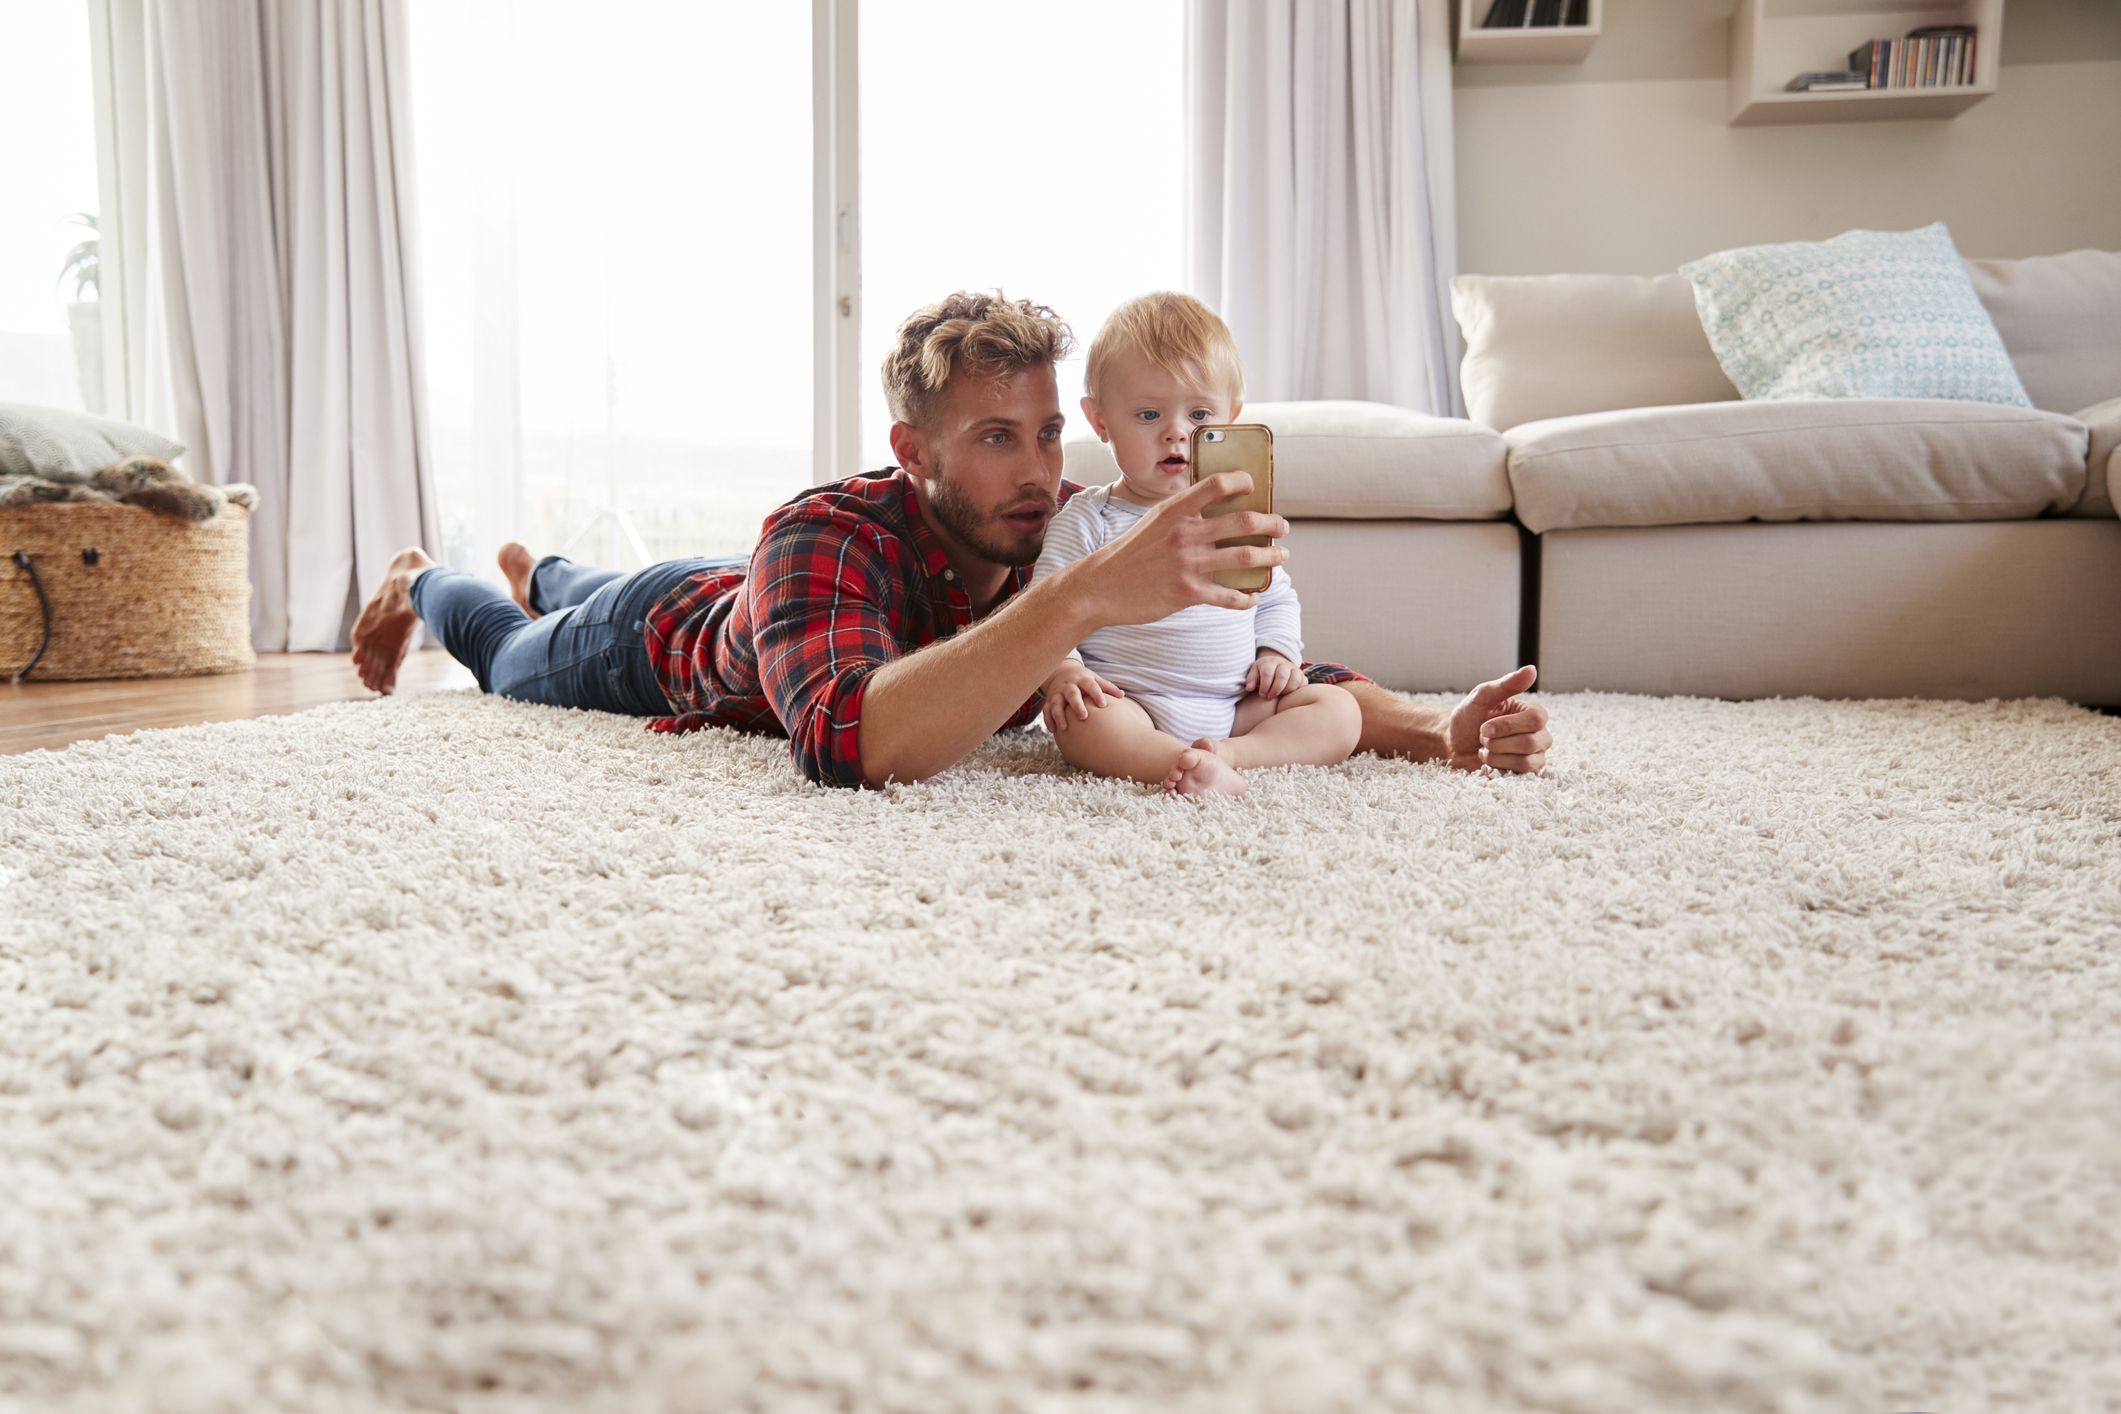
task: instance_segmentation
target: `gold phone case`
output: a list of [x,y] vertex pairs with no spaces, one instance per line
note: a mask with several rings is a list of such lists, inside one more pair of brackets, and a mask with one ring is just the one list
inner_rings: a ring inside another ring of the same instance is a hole
[[[1202,513],[1210,517],[1241,511],[1273,512],[1273,441],[1270,429],[1261,423],[1196,427],[1191,431],[1191,476],[1194,484],[1226,471],[1247,471],[1253,476],[1252,493],[1212,503]],[[1217,572],[1213,577],[1218,584],[1245,592],[1262,592],[1271,581],[1272,567]],[[1217,541],[1218,548],[1239,545],[1266,546],[1272,542],[1267,536],[1246,536]]]

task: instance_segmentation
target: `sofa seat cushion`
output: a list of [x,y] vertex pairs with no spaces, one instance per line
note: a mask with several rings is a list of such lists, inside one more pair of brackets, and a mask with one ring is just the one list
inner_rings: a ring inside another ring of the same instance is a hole
[[1825,399],[1670,406],[1588,414],[1523,424],[1509,432],[1509,472],[1518,516],[1532,531],[1737,522],[1752,520],[1983,521],[2027,518],[2075,506],[2085,488],[2086,427],[2075,419],[2034,409],[1940,400]]
[[2081,517],[2104,518],[2116,515],[2115,493],[2121,490],[2121,397],[2115,397],[2075,413],[2075,418],[2086,425],[2088,432],[2087,483],[2085,492],[2070,513]]
[[[1276,510],[1291,519],[1350,519],[1494,520],[1507,515],[1511,505],[1506,441],[1495,431],[1461,419],[1440,418],[1389,405],[1355,401],[1309,401],[1247,404],[1238,420],[1266,424],[1274,434]],[[1075,439],[1065,445],[1065,476],[1082,484],[1107,484],[1120,475],[1107,444]]]

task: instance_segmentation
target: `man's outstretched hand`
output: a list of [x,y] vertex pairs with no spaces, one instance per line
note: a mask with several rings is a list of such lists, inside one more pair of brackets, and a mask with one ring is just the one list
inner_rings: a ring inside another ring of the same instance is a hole
[[1552,744],[1546,708],[1515,696],[1530,689],[1536,678],[1536,667],[1527,664],[1505,677],[1476,686],[1450,714],[1448,728],[1452,766],[1470,771],[1485,765],[1507,772],[1538,773]]

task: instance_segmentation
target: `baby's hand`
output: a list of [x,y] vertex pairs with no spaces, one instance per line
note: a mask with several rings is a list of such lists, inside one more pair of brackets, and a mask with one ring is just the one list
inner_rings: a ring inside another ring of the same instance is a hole
[[1067,730],[1070,709],[1078,719],[1087,720],[1089,713],[1086,698],[1090,705],[1103,706],[1108,698],[1124,698],[1124,692],[1076,661],[1068,660],[1051,676],[1040,690],[1044,699],[1043,716],[1048,729],[1055,732]]
[[1244,683],[1244,690],[1266,700],[1272,700],[1295,690],[1305,684],[1305,679],[1297,664],[1275,650],[1263,648],[1258,651],[1255,661],[1248,673]]

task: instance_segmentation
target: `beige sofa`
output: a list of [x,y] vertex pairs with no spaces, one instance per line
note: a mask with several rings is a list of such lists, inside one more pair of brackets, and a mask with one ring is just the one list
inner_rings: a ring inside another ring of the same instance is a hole
[[[1458,691],[1534,660],[1542,688],[1720,696],[2057,696],[2108,706],[2121,698],[2121,304],[2121,252],[1967,263],[2036,408],[1916,400],[1741,401],[1710,351],[1683,276],[1459,277],[1452,290],[1467,349],[1462,371],[1470,422],[1364,403],[1259,403],[1244,412],[1275,430],[1278,506],[1292,519],[1291,570],[1304,603],[1307,653],[1350,663],[1403,690]],[[1091,440],[1068,444],[1067,475],[1093,485],[1117,476],[1107,448]]]
[[2035,259],[1967,263],[2036,408],[1915,400],[1740,401],[1709,350],[1683,277],[1460,277],[1452,293],[1468,348],[1462,371],[1469,414],[1505,435],[1514,514],[1537,538],[1531,644],[1545,687],[1722,696],[2058,696],[2100,704],[2121,703],[2121,529],[2109,483],[2121,487],[2121,253],[2089,251]]

